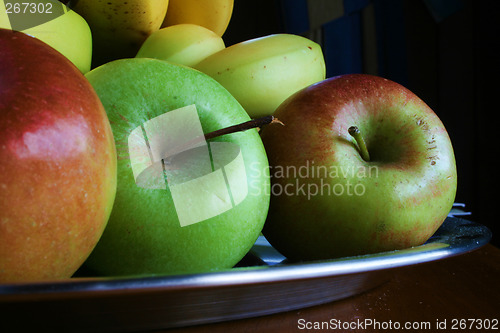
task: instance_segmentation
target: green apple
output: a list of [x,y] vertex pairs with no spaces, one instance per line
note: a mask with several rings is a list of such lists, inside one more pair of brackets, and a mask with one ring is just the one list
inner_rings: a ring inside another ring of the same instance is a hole
[[60,52],[75,64],[81,72],[85,73],[90,70],[92,55],[92,38],[91,31],[88,24],[80,15],[69,9],[63,4],[56,0],[42,0],[35,2],[0,0],[0,8],[5,8],[5,10],[0,10],[0,28],[17,30],[37,38],[48,44]]
[[156,58],[187,66],[192,67],[207,57],[225,48],[224,40],[214,32],[204,27],[194,24],[179,24],[166,27],[154,32],[146,39],[137,53],[136,57]]
[[457,176],[453,148],[444,125],[432,110],[414,94],[399,84],[376,76],[354,74],[327,79],[298,92],[282,103],[274,115],[287,126],[262,131],[262,138],[268,154],[271,167],[272,195],[269,216],[263,231],[270,243],[286,257],[296,260],[321,259],[364,254],[406,248],[422,244],[438,229],[451,209],[456,194]]
[[69,278],[84,262],[96,244],[106,225],[113,203],[116,187],[116,151],[109,122],[105,111],[97,95],[87,80],[69,60],[46,44],[23,33],[0,28],[0,166],[0,283],[58,279]]
[[[261,231],[267,214],[269,202],[269,175],[259,171],[269,165],[260,136],[255,129],[218,137],[208,144],[191,144],[207,133],[246,121],[250,119],[239,103],[219,84],[208,76],[193,69],[156,59],[144,58],[132,58],[113,61],[92,70],[86,76],[100,97],[108,114],[118,149],[118,180],[116,200],[108,225],[99,243],[87,262],[88,267],[102,275],[170,274],[200,272],[231,268],[249,251]],[[204,157],[209,149],[212,158],[207,161]]]

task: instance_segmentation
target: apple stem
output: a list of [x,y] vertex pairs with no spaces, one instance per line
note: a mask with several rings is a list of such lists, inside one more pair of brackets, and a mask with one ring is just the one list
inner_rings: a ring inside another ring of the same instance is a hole
[[368,161],[370,161],[370,158],[368,150],[365,142],[362,135],[361,136],[361,132],[357,126],[350,126],[348,130],[349,134],[355,139],[358,145],[359,151],[363,160]]
[[284,125],[283,123],[273,116],[265,116],[260,118],[255,119],[235,125],[224,128],[210,132],[204,135],[206,141],[207,140],[224,135],[247,130],[254,128],[261,127],[269,124],[278,123]]
[[176,147],[175,152],[168,152],[167,156],[171,155],[184,150],[189,149],[200,143],[220,136],[237,132],[244,131],[254,128],[261,127],[269,124],[278,123],[284,125],[283,123],[273,116],[266,116],[259,118],[255,119],[235,125],[224,128],[207,133],[208,134],[201,135],[185,143],[180,147]]

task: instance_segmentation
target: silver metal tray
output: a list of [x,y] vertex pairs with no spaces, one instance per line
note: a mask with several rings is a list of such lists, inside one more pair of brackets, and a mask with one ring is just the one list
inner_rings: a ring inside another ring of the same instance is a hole
[[115,278],[76,278],[54,283],[20,284],[0,285],[0,332],[23,331],[30,329],[34,331],[93,332],[133,332],[178,327],[252,317],[293,310],[338,300],[361,293],[380,285],[390,279],[391,269],[438,260],[470,252],[488,243],[491,238],[491,232],[487,227],[458,217],[454,214],[449,216],[440,228],[424,245],[403,250],[324,261],[290,263],[274,250],[263,237],[259,238],[250,252],[237,267],[223,272],[191,275]]

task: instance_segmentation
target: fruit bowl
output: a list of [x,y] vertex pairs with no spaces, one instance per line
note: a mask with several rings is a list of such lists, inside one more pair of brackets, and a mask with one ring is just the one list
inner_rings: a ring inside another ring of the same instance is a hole
[[[488,243],[491,238],[491,231],[483,225],[463,219],[459,207],[453,210],[439,229],[425,244],[409,249],[323,261],[305,262],[289,262],[270,246],[264,237],[260,237],[246,257],[233,269],[212,273],[185,275],[114,278],[78,277],[58,282],[46,283],[0,285],[0,307],[3,317],[0,328],[44,329],[89,332],[104,331],[109,332],[140,331],[178,327],[253,317],[298,309],[334,301],[358,294],[378,286],[391,278],[391,269],[438,260],[471,252]],[[50,319],[54,313],[58,313],[57,328]]]

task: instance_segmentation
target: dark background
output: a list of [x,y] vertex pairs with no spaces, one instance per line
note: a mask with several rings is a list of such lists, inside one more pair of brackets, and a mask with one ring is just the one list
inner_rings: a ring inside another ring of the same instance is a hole
[[497,137],[499,108],[495,102],[500,93],[498,81],[499,69],[499,25],[500,1],[496,0],[235,0],[234,11],[228,29],[223,37],[227,46],[252,38],[282,32],[300,34],[316,41],[322,46],[325,57],[328,77],[348,73],[365,73],[379,75],[398,82],[413,91],[431,107],[445,124],[453,144],[457,161],[458,177],[458,188],[456,202],[464,203],[472,215],[466,218],[488,226],[493,232],[492,244],[500,245],[499,219],[496,210],[499,173],[496,157],[500,151]]

